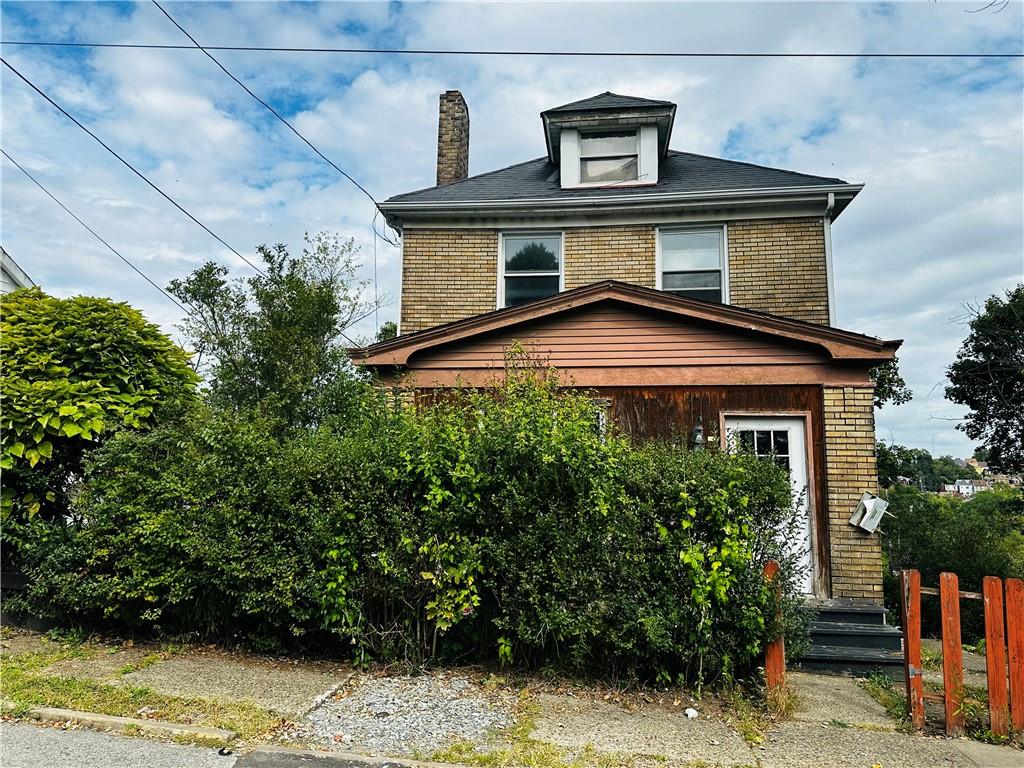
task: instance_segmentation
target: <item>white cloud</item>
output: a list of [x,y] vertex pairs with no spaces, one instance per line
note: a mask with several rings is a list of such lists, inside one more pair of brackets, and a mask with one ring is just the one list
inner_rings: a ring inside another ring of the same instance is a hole
[[[1021,61],[982,59],[718,59],[392,56],[223,52],[216,55],[258,93],[272,99],[320,148],[380,198],[434,183],[437,93],[451,87],[464,91],[471,109],[471,169],[475,174],[544,154],[539,111],[608,89],[678,102],[673,147],[866,182],[866,189],[833,227],[839,324],[881,336],[906,338],[902,368],[917,396],[912,404],[880,412],[879,436],[963,456],[970,446],[947,420],[963,413],[942,398],[942,376],[964,335],[963,306],[1009,287],[1024,276]],[[709,51],[978,51],[1022,47],[1019,3],[998,14],[968,12],[959,4],[751,3],[504,3],[340,3],[170,3],[167,10],[204,43],[336,47]],[[301,246],[303,232],[330,229],[355,238],[362,248],[363,275],[373,274],[372,204],[196,51],[10,49],[3,54],[235,247],[247,256],[262,242]],[[101,234],[162,284],[210,258],[247,270],[235,258],[11,76],[3,72],[3,146]],[[55,294],[97,293],[129,301],[170,330],[179,312],[5,163],[2,169],[3,244],[31,275]],[[153,6],[152,5],[4,3],[5,37],[182,43],[186,40]],[[397,295],[400,266],[396,250],[377,241],[379,290]],[[381,313],[381,321],[397,316],[397,302]]]

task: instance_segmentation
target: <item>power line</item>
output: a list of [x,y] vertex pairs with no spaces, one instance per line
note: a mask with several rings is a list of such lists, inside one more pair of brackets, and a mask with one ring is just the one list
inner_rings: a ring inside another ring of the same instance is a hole
[[[646,58],[897,58],[1024,58],[1024,53],[984,52],[768,52],[751,51],[737,52],[691,51],[686,52],[624,51],[574,51],[552,50],[544,51],[476,49],[472,50],[371,48],[294,47],[202,45],[203,51],[369,54],[454,56],[524,56],[547,57],[623,57]],[[0,44],[25,46],[173,50],[196,50],[193,46],[170,44],[111,43],[55,41],[3,40]]]
[[194,317],[191,311],[180,303],[164,289],[155,282],[138,267],[118,251],[55,196],[25,168],[21,165],[4,149],[0,146],[0,152],[6,158],[44,193],[69,215],[127,265],[186,314]]
[[[316,154],[359,189],[374,205],[379,212],[379,206],[376,200],[362,185],[330,159],[301,133],[294,126],[266,101],[257,95],[205,48],[155,0],[151,0],[164,16],[194,44],[195,48],[201,51],[223,72],[246,92],[250,96],[264,107],[312,150]],[[374,234],[395,247],[399,244],[379,234],[374,226]]]
[[265,273],[189,212],[141,172],[108,145],[87,127],[79,121],[25,76],[15,68],[5,59],[0,58],[1,62],[31,88],[77,126],[89,135],[135,174],[196,224],[261,275]]

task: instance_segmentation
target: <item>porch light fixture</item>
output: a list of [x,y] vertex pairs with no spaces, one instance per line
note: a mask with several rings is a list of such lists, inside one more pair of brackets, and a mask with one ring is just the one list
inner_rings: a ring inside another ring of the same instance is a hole
[[888,502],[869,492],[864,492],[855,511],[849,520],[850,524],[872,533],[876,530],[883,516],[887,514]]

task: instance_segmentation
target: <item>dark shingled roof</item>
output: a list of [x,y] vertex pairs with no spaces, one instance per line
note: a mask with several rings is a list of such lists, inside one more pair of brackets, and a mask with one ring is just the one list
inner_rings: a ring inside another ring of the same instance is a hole
[[609,109],[631,109],[649,107],[674,107],[673,102],[620,95],[607,91],[601,94],[546,110],[543,114],[559,112],[572,112]]
[[816,176],[741,162],[671,150],[660,162],[658,184],[650,186],[612,186],[597,188],[561,189],[558,168],[545,158],[536,159],[448,184],[397,195],[381,204],[386,209],[388,203],[431,203],[542,199],[546,198],[587,199],[613,196],[673,193],[693,193],[758,189],[779,189],[848,183],[840,179]]

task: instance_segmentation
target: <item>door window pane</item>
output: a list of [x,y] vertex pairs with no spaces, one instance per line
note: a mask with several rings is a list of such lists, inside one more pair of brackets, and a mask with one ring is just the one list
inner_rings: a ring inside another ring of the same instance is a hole
[[756,438],[755,451],[758,456],[764,456],[771,453],[771,431],[767,430],[756,430]]
[[789,435],[788,430],[777,430],[773,432],[773,452],[779,455],[789,455]]

